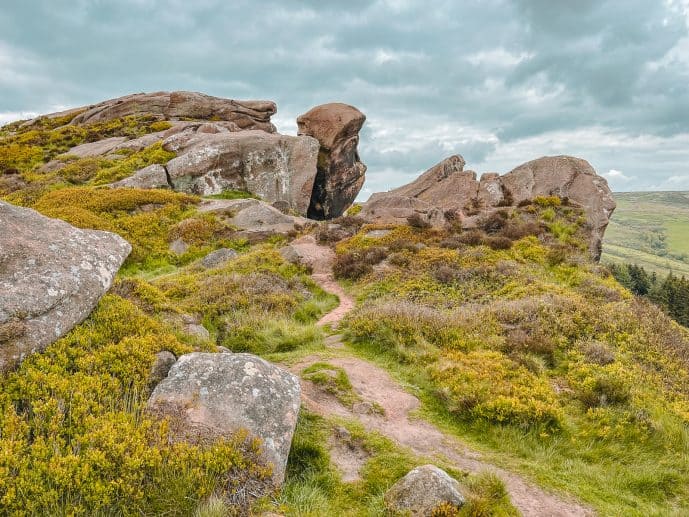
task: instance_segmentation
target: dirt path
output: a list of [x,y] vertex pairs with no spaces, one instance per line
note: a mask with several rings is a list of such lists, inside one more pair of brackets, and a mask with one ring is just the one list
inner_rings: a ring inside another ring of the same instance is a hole
[[[487,471],[493,472],[504,481],[513,504],[525,516],[570,517],[596,515],[593,511],[571,499],[547,492],[514,473],[482,461],[480,453],[469,449],[455,438],[445,434],[433,425],[423,420],[409,416],[421,406],[419,400],[407,392],[384,370],[369,362],[356,357],[338,357],[326,359],[330,363],[345,370],[356,393],[364,400],[382,407],[383,412],[366,410],[367,404],[356,405],[351,409],[345,407],[334,397],[307,381],[302,381],[302,392],[303,402],[308,409],[323,416],[333,415],[357,419],[369,430],[374,430],[421,456],[443,459],[462,470],[474,472]],[[321,319],[319,325],[330,325],[335,328],[344,315],[354,307],[354,302],[334,280],[332,273],[333,252],[328,248],[318,245],[313,238],[303,238],[295,242],[303,261],[312,267],[314,280],[326,291],[336,295],[340,298],[340,305]],[[307,366],[325,359],[318,355],[312,355],[291,366],[291,370],[298,374]],[[329,348],[344,349],[344,344],[338,334],[327,337],[326,344]],[[361,464],[362,458],[352,458],[351,463],[345,458],[339,459],[349,471],[352,464]]]

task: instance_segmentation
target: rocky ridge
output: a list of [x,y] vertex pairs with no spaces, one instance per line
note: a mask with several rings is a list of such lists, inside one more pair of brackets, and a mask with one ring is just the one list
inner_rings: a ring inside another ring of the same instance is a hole
[[478,179],[475,171],[464,171],[465,161],[460,155],[454,155],[434,166],[410,183],[387,192],[374,194],[363,206],[359,216],[370,222],[403,224],[407,219],[415,214],[431,226],[442,226],[451,221],[458,222],[465,228],[473,228],[481,218],[499,209],[509,209],[543,196],[557,196],[583,208],[586,214],[590,235],[590,253],[595,260],[600,258],[603,234],[616,205],[605,178],[599,176],[587,161],[569,156],[542,157],[518,166],[507,174],[485,173]]

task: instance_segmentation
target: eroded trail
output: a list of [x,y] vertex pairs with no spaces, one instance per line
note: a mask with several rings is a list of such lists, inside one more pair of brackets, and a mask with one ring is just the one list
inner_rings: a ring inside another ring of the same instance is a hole
[[[457,439],[444,433],[432,424],[410,415],[421,406],[419,400],[409,393],[384,370],[365,360],[352,356],[328,358],[327,362],[345,370],[354,390],[367,404],[357,404],[351,409],[344,406],[333,396],[307,381],[302,381],[302,401],[309,410],[323,416],[332,415],[359,420],[367,429],[376,431],[421,456],[442,459],[462,470],[474,472],[489,471],[495,473],[504,481],[514,506],[525,516],[571,517],[596,515],[592,510],[571,499],[544,490],[516,474],[481,460],[481,454],[469,449]],[[336,328],[339,322],[354,306],[354,302],[335,281],[332,273],[333,251],[317,244],[313,238],[304,238],[294,242],[299,246],[302,259],[312,267],[314,280],[326,291],[336,295],[340,298],[340,305],[321,319],[318,324]],[[312,355],[291,366],[291,370],[298,374],[308,365],[325,360],[320,355]],[[326,339],[328,348],[345,349],[340,336],[336,334]],[[361,460],[353,457],[351,462],[339,454],[332,460],[337,464],[342,462],[343,471],[351,470],[351,464]],[[384,411],[371,411],[376,406]]]

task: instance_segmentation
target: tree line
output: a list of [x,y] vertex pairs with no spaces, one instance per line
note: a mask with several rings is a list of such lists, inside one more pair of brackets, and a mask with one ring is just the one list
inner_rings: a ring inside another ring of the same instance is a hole
[[645,297],[665,310],[665,312],[682,325],[689,327],[689,280],[683,276],[679,277],[671,272],[663,279],[654,272],[649,273],[641,266],[629,264],[614,264],[609,267],[613,275],[618,281],[636,295]]

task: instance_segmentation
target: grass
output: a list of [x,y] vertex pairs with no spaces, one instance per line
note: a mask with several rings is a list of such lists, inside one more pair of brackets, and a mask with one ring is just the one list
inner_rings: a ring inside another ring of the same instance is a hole
[[[302,409],[288,462],[287,479],[276,508],[270,508],[289,516],[310,516],[333,515],[354,516],[387,514],[382,496],[394,483],[413,468],[428,463],[428,459],[415,456],[376,433],[368,432],[358,423],[337,418],[325,419]],[[506,498],[504,486],[500,480],[486,474],[469,475],[465,472],[456,471],[441,463],[444,468],[459,481],[468,502],[458,515],[463,516],[478,516],[482,515],[509,516],[518,515]],[[343,482],[337,468],[331,463],[328,445],[338,427],[344,427],[349,434],[349,442],[366,451],[368,458],[360,472],[361,480],[347,483]]]
[[[689,506],[688,420],[689,386],[687,350],[689,334],[652,306],[632,299],[601,267],[590,263],[575,241],[581,237],[571,226],[563,207],[541,207],[548,219],[548,233],[537,240],[528,236],[514,242],[510,249],[500,250],[458,242],[449,249],[437,247],[449,239],[432,230],[418,231],[414,237],[427,245],[419,251],[403,250],[410,260],[396,260],[379,273],[369,273],[348,284],[360,304],[342,325],[355,353],[386,368],[423,401],[422,415],[483,452],[488,460],[531,476],[538,484],[571,493],[605,515],[681,515]],[[360,237],[366,230],[338,247],[340,254],[381,245]],[[606,355],[592,353],[592,341]]]
[[617,208],[612,217],[604,238],[604,250],[602,261],[607,262],[634,263],[664,276],[670,271],[680,275],[689,275],[689,193],[681,192],[635,192],[615,194]]

